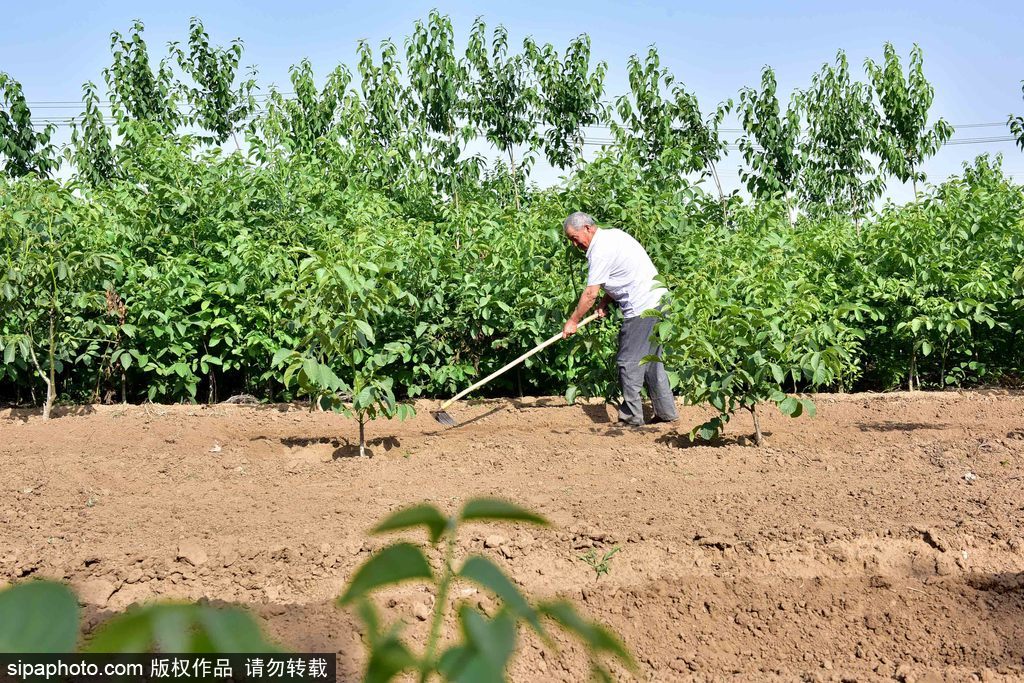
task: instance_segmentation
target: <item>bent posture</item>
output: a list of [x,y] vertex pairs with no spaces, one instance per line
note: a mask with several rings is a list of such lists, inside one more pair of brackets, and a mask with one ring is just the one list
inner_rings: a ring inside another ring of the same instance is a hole
[[649,355],[661,356],[661,346],[650,341],[656,318],[640,317],[644,311],[658,307],[667,290],[655,284],[657,271],[644,248],[630,235],[620,230],[598,228],[593,218],[586,213],[575,212],[565,220],[563,226],[567,238],[580,249],[585,250],[588,263],[588,282],[574,311],[563,327],[563,338],[575,333],[579,323],[598,299],[602,287],[605,293],[598,304],[597,312],[602,317],[606,316],[608,302],[615,301],[623,311],[624,319],[619,335],[616,361],[623,398],[618,414],[620,422],[638,426],[644,424],[640,390],[645,384],[652,402],[655,422],[674,421],[678,418],[667,375],[661,362],[652,362],[642,365],[640,360]]

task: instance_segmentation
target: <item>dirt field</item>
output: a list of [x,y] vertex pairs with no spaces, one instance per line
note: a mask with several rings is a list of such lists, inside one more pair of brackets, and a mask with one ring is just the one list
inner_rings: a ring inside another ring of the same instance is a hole
[[[616,428],[605,405],[565,406],[561,399],[482,402],[452,410],[462,425],[443,432],[422,405],[414,421],[371,424],[373,457],[356,458],[346,440],[357,433],[351,420],[288,406],[123,406],[84,408],[48,422],[19,411],[0,411],[0,583],[31,576],[66,579],[80,589],[90,625],[135,602],[167,597],[206,598],[249,606],[281,644],[306,651],[337,651],[341,680],[357,680],[364,655],[354,619],[332,605],[352,571],[388,539],[365,535],[375,522],[396,508],[428,499],[450,511],[471,495],[501,495],[549,517],[552,529],[482,525],[465,529],[460,547],[492,555],[534,597],[564,596],[620,633],[641,664],[641,677],[650,680],[1024,680],[1024,395],[1005,392],[821,396],[816,418],[791,420],[771,411],[763,420],[767,444],[759,450],[737,438],[753,429],[748,417],[738,417],[721,445],[682,448],[670,425],[625,431]],[[514,680],[586,680],[585,658],[568,639],[559,653],[545,653],[528,639],[512,666]],[[433,599],[416,585],[392,592],[390,616],[409,621],[409,632],[421,638],[427,625],[416,617]],[[593,547],[601,553],[621,547],[601,578],[579,557]],[[489,598],[466,589],[457,596],[488,606]],[[695,424],[704,411],[685,407],[684,425]]]

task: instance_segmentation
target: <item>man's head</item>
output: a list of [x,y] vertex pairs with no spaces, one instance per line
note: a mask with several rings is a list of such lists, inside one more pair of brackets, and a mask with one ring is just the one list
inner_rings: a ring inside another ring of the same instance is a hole
[[579,248],[583,250],[587,250],[593,237],[597,230],[596,222],[593,217],[583,212],[575,212],[568,216],[563,223],[563,229],[568,239]]

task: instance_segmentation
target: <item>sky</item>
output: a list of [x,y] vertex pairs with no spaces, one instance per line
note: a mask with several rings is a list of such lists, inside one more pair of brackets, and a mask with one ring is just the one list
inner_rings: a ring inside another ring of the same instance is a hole
[[[645,55],[649,44],[657,46],[663,64],[697,96],[705,113],[727,98],[737,99],[741,87],[759,85],[761,69],[768,64],[776,70],[780,97],[809,85],[812,75],[840,49],[846,50],[853,75],[865,81],[864,58],[881,61],[884,42],[892,42],[905,63],[914,42],[923,48],[925,73],[936,90],[932,113],[959,127],[953,140],[1008,137],[1007,115],[1023,113],[1024,50],[1019,49],[1024,22],[1017,3],[1005,2],[827,2],[660,2],[631,0],[576,2],[364,2],[270,2],[263,0],[206,2],[46,0],[42,2],[7,2],[0,30],[0,68],[21,82],[35,118],[68,117],[80,111],[76,106],[47,103],[80,101],[82,83],[92,80],[103,88],[101,70],[110,63],[110,32],[128,32],[133,19],[142,19],[152,56],[164,56],[168,40],[186,41],[190,16],[200,17],[215,43],[225,45],[238,36],[245,41],[244,65],[255,65],[262,88],[274,83],[288,91],[288,67],[307,57],[321,77],[340,62],[354,67],[357,40],[393,39],[400,47],[415,23],[435,8],[452,18],[458,43],[464,44],[473,20],[481,15],[490,26],[504,24],[514,46],[528,35],[562,49],[576,34],[587,33],[593,41],[593,58],[607,61],[606,98],[627,92],[626,63],[631,54]],[[980,153],[1004,154],[1004,170],[1024,183],[1024,154],[1011,142],[969,142],[946,146],[924,166],[929,182],[940,182]],[[727,190],[740,187],[738,153],[734,153],[721,163],[721,178]],[[897,202],[910,198],[912,191],[891,178],[886,195]],[[556,182],[559,174],[539,163],[533,178],[541,184]],[[67,140],[67,128],[59,129],[56,140]],[[608,135],[605,131],[587,131],[594,139]],[[723,127],[739,127],[732,118]]]

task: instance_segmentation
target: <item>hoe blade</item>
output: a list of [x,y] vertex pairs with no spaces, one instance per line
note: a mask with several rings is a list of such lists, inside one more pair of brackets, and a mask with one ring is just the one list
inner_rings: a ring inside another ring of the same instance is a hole
[[433,412],[432,414],[436,421],[445,426],[452,427],[456,426],[456,421],[446,411],[440,410],[442,411]]

